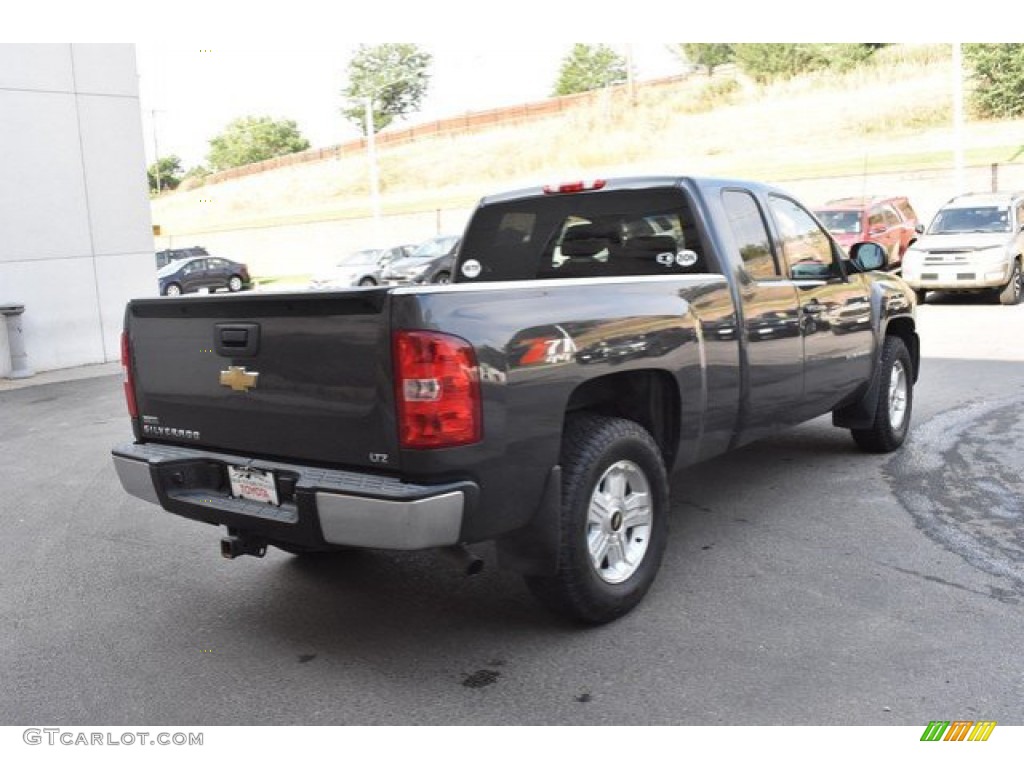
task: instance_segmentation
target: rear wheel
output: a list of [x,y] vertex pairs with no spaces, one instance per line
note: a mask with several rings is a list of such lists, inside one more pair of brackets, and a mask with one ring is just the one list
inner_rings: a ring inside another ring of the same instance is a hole
[[243,282],[240,276],[234,275],[228,279],[228,287],[229,291],[233,292],[237,292],[241,290],[243,286]]
[[901,338],[890,335],[885,340],[879,374],[878,398],[874,422],[869,429],[851,429],[852,438],[862,450],[878,453],[891,452],[900,447],[908,434],[913,400],[913,366],[909,352]]
[[365,277],[359,280],[358,285],[363,287],[374,286],[376,285],[376,281],[371,277]]
[[437,284],[449,284],[451,280],[450,272],[446,271],[442,271],[434,277],[433,282]]
[[540,601],[557,613],[587,624],[602,624],[620,617],[639,604],[653,582],[661,561],[667,537],[669,504],[667,477],[659,449],[649,433],[634,422],[618,418],[588,415],[572,417],[567,423],[561,458],[563,481],[560,520],[561,541],[556,575],[527,577],[527,586]]
[[1015,305],[1020,302],[1024,285],[1022,278],[1021,265],[1018,260],[1014,264],[1009,282],[1002,289],[999,294],[999,300],[1002,305]]

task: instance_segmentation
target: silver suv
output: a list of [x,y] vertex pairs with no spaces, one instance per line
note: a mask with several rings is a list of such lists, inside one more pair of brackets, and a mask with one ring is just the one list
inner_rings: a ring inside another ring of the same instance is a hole
[[904,255],[902,277],[915,291],[918,303],[924,303],[928,291],[975,291],[985,289],[998,289],[1000,304],[1016,305],[1022,296],[1022,254],[1024,250],[1024,192],[1009,193],[970,193],[953,198],[938,211],[926,232]]

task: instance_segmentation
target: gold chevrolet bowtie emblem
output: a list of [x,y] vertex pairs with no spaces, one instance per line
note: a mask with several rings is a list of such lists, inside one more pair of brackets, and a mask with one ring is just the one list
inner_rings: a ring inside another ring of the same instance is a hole
[[229,387],[234,391],[246,391],[256,386],[259,373],[246,371],[245,367],[233,366],[229,366],[228,370],[220,372],[220,384]]

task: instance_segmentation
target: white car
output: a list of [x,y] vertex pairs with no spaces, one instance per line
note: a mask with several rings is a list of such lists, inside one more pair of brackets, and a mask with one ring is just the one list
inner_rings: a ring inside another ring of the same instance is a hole
[[955,197],[939,210],[925,234],[907,250],[903,258],[902,277],[914,290],[919,304],[924,303],[928,291],[976,291],[986,289],[998,289],[1000,302],[1006,306],[1020,303],[1022,292],[1022,254],[1024,250],[1024,192],[1013,193],[973,193]]
[[384,249],[365,249],[349,254],[330,269],[313,276],[310,281],[309,289],[324,290],[343,288],[354,286],[375,286],[382,283],[381,274],[383,269],[393,261],[407,256],[415,246],[403,245]]

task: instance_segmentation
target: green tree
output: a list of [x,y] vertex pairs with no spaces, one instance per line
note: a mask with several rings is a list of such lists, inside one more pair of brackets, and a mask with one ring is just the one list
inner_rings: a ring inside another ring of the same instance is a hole
[[341,114],[365,133],[365,99],[370,98],[375,132],[385,129],[396,118],[418,110],[427,90],[432,55],[412,43],[386,43],[374,46],[360,45],[348,66],[348,84],[341,94],[346,98]]
[[553,95],[560,96],[580,93],[605,87],[612,84],[625,81],[627,77],[627,67],[625,58],[606,45],[601,44],[593,46],[577,42],[573,47],[570,53],[563,59],[555,85]]
[[309,149],[310,144],[299,132],[296,122],[291,120],[275,120],[267,116],[248,116],[231,121],[221,134],[210,140],[210,151],[207,157],[210,168],[215,171],[219,171]]
[[735,56],[733,43],[679,43],[674,50],[677,56],[684,61],[706,70],[706,75],[711,76],[715,68],[732,62]]
[[780,78],[790,78],[796,75],[825,67],[826,61],[816,46],[809,44],[785,43],[740,43],[735,45],[735,60],[744,72],[759,82],[764,82]]
[[180,158],[174,154],[160,158],[148,167],[147,173],[150,192],[167,189],[173,190],[181,183],[183,169]]
[[837,44],[815,43],[741,43],[734,46],[735,61],[744,72],[759,82],[793,77],[807,72],[825,69],[845,71],[865,62],[881,44],[869,43],[845,43]]
[[982,117],[1010,118],[1024,116],[1024,44],[964,44],[963,55],[974,84],[972,103]]
[[877,43],[833,43],[829,44],[818,44],[818,48],[829,68],[838,71],[847,71],[869,60],[876,51],[886,45]]

